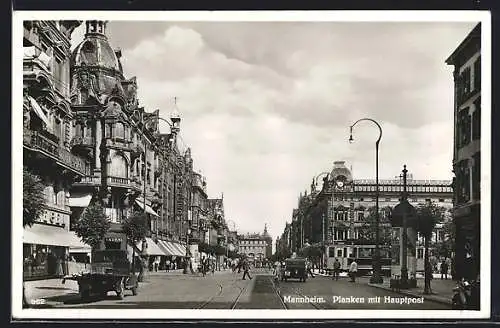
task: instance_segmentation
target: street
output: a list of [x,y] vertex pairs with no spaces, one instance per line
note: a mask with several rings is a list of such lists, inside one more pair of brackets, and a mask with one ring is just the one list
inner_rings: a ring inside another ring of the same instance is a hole
[[107,309],[112,308],[129,309],[291,309],[382,309],[386,310],[405,309],[431,309],[435,310],[450,309],[447,305],[426,300],[422,303],[402,304],[386,303],[386,300],[399,300],[405,298],[401,294],[395,293],[382,289],[368,286],[368,278],[359,278],[356,283],[349,282],[347,278],[341,278],[335,282],[330,278],[318,275],[314,278],[309,278],[306,282],[292,281],[275,283],[269,270],[255,269],[251,271],[252,279],[242,280],[242,274],[223,271],[209,274],[205,277],[199,275],[167,274],[163,272],[151,273],[146,282],[140,284],[139,295],[133,296],[128,290],[124,300],[119,300],[117,296],[111,292],[103,299],[97,297],[84,302],[80,300],[79,295],[74,291],[64,295],[47,297],[45,307],[70,308],[92,308]]

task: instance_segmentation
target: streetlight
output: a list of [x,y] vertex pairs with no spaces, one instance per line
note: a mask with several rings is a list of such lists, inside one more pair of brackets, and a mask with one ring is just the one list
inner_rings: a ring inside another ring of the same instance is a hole
[[183,274],[187,274],[188,272],[188,266],[191,268],[190,264],[191,262],[189,255],[190,255],[189,244],[189,238],[191,233],[191,229],[189,228],[187,229],[186,240],[186,260],[183,272]]
[[379,155],[379,145],[382,135],[382,129],[378,122],[370,118],[363,118],[358,120],[350,126],[350,136],[349,141],[351,144],[354,140],[352,134],[354,126],[358,123],[362,121],[368,121],[372,122],[377,126],[379,130],[379,134],[378,138],[376,142],[376,243],[373,269],[373,274],[370,280],[371,283],[383,283],[383,279],[380,271],[380,259],[379,236],[379,229],[380,225],[379,218],[379,186],[378,177]]

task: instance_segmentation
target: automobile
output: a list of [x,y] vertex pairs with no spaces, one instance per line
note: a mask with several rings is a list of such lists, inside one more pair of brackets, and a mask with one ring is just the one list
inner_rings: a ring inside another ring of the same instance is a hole
[[304,282],[307,280],[307,276],[306,259],[302,258],[290,258],[285,260],[285,265],[283,269],[282,281],[286,281],[289,279],[300,279],[298,280]]
[[107,249],[103,250],[97,250],[93,251],[90,271],[63,277],[62,283],[64,284],[66,280],[74,280],[78,282],[80,296],[82,300],[86,300],[93,294],[97,294],[102,297],[106,296],[108,291],[114,291],[120,299],[124,299],[124,290],[131,290],[133,295],[138,295],[138,280],[136,275],[133,271],[126,250],[112,250]]

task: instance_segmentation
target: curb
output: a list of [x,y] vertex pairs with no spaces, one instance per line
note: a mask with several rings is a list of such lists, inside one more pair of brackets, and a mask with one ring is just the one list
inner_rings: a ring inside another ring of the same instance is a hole
[[392,289],[385,286],[380,286],[382,285],[368,283],[368,287],[369,286],[389,291],[403,295],[414,297],[423,297],[425,301],[426,300],[431,301],[438,303],[447,305],[451,305],[451,300],[444,297],[437,296],[433,295],[426,295],[413,293],[408,291],[402,290],[397,291]]

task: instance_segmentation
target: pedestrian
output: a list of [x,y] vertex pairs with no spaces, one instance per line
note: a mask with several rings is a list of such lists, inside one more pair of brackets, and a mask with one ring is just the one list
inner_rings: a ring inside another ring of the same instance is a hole
[[245,278],[247,275],[249,279],[253,279],[252,278],[249,273],[249,264],[247,260],[245,259],[243,262],[242,266],[244,271],[243,277],[242,280],[246,280]]
[[206,260],[205,256],[203,256],[201,262],[201,271],[203,276],[205,277],[206,271]]
[[350,278],[351,278],[351,282],[355,282],[355,280],[357,273],[357,264],[355,260],[354,259],[351,263],[349,270]]
[[443,259],[440,270],[441,272],[441,279],[442,281],[444,275],[445,279],[446,280],[447,280],[448,270],[448,264],[445,259]]
[[166,272],[169,272],[170,270],[171,263],[169,259],[167,259],[166,262]]
[[313,278],[315,277],[312,271],[312,266],[311,262],[307,259],[306,261],[306,265],[307,275],[309,275]]
[[424,279],[425,286],[424,289],[428,291],[431,295],[432,294],[431,281],[433,278],[433,269],[431,263],[427,262],[426,271],[425,273],[426,279]]
[[332,279],[338,280],[340,271],[340,263],[337,258],[336,258],[333,265],[333,277]]

